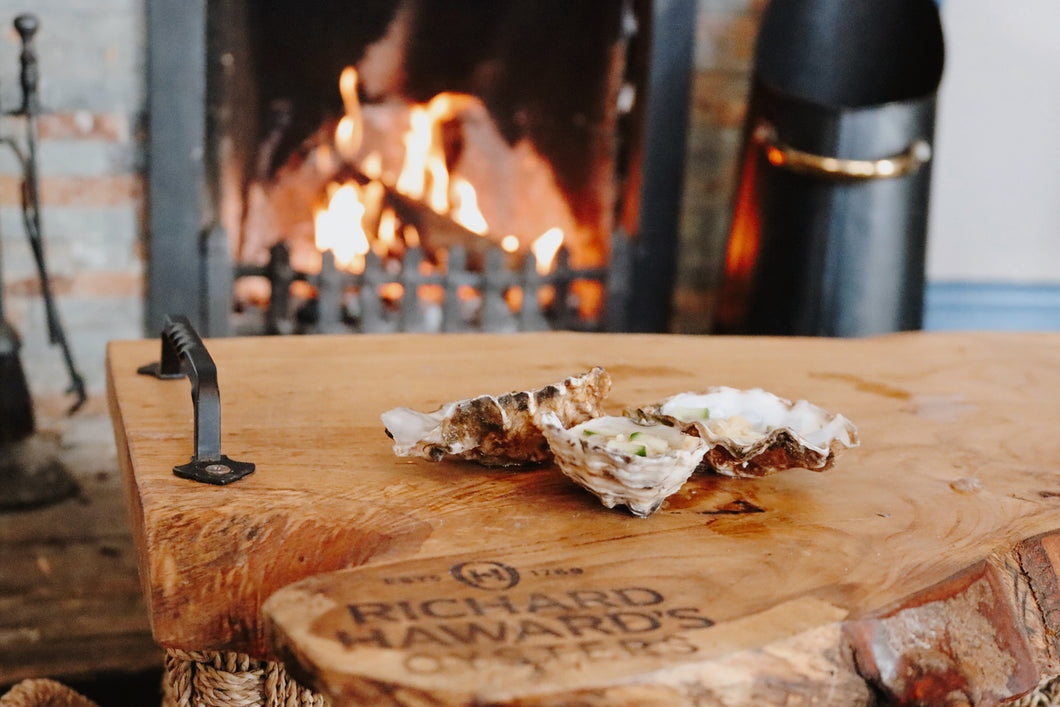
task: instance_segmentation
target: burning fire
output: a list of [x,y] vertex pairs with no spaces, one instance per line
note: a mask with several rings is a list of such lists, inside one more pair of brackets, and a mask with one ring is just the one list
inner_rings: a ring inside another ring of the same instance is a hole
[[[386,178],[381,155],[366,148],[366,128],[357,94],[357,71],[350,66],[339,76],[339,90],[347,111],[335,128],[334,151],[341,160],[354,168],[362,177],[328,185],[329,198],[314,214],[315,242],[318,251],[332,250],[337,268],[363,273],[370,249],[384,260],[421,245],[421,233],[405,220],[388,195],[397,193],[441,215],[476,235],[489,238],[508,253],[533,253],[537,272],[544,276],[553,268],[556,255],[564,243],[564,230],[552,227],[529,242],[513,232],[502,237],[495,233],[479,207],[478,195],[472,182],[452,171],[446,160],[446,124],[458,118],[461,111],[479,102],[473,96],[457,93],[440,93],[424,105],[411,105],[408,110],[408,126],[402,138],[404,157],[395,177]],[[444,295],[440,285],[419,285],[417,295],[433,302]],[[522,289],[511,287],[505,295],[510,307],[522,306],[525,299]],[[388,300],[398,300],[404,295],[400,285],[393,283],[383,294]],[[421,268],[444,267],[448,255],[444,249],[434,252],[438,264],[421,263]],[[466,285],[458,295],[465,302],[479,296]]]
[[350,270],[363,269],[365,256],[370,248],[362,223],[362,219],[365,213],[361,191],[356,183],[347,183],[336,189],[330,198],[327,208],[317,211],[314,219],[316,248],[322,252],[330,250],[334,253],[336,262],[339,267]]
[[547,231],[532,243],[531,249],[535,256],[537,263],[537,272],[542,275],[547,274],[551,268],[552,264],[557,253],[563,242],[564,233],[559,228],[554,228]]
[[[527,246],[518,235],[495,236],[479,206],[478,195],[473,185],[459,174],[451,172],[446,160],[445,125],[479,100],[466,94],[440,93],[424,105],[412,105],[408,112],[408,128],[403,136],[404,157],[396,178],[390,183],[385,182],[380,154],[375,151],[361,157],[365,139],[365,127],[358,95],[358,76],[355,68],[347,67],[340,76],[339,87],[346,113],[337,125],[334,136],[335,150],[345,163],[354,166],[366,179],[330,185],[327,204],[318,209],[314,217],[316,249],[333,251],[337,266],[351,272],[363,272],[366,254],[371,250],[383,258],[400,254],[407,247],[419,247],[421,235],[411,224],[405,224],[387,201],[387,192],[394,192],[417,202],[479,236],[488,237],[510,253],[528,252],[535,256],[537,272],[543,275],[549,272],[564,241],[564,232],[559,228],[550,228]],[[444,261],[444,254],[436,254]]]
[[357,90],[358,78],[356,70],[352,67],[346,67],[340,75],[340,93],[343,99],[345,110],[345,115],[340,121],[336,130],[335,143],[342,157],[348,161],[352,161],[356,156],[361,146],[363,139],[363,124]]

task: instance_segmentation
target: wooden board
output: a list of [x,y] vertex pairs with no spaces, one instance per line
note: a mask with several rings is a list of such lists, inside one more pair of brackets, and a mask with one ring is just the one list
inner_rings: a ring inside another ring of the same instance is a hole
[[[127,481],[147,603],[156,640],[168,647],[269,653],[261,610],[264,599],[292,582],[342,568],[367,567],[315,578],[284,591],[269,606],[269,629],[278,655],[341,705],[364,697],[404,704],[432,695],[453,703],[475,700],[531,704],[587,703],[734,704],[792,694],[822,704],[867,704],[878,691],[904,701],[990,704],[1031,689],[1042,676],[1060,673],[1054,639],[1060,620],[1055,564],[1060,557],[1060,450],[1060,398],[1060,336],[1047,334],[906,334],[858,340],[551,334],[508,335],[311,337],[209,341],[221,384],[225,454],[259,464],[256,473],[228,487],[209,487],[174,477],[170,469],[191,454],[191,410],[187,381],[166,382],[135,376],[135,367],[158,357],[158,342],[114,342],[107,352],[111,407]],[[395,458],[378,413],[401,404],[429,411],[449,399],[535,387],[596,366],[607,367],[615,383],[607,407],[612,411],[712,385],[757,386],[842,413],[858,424],[863,442],[826,473],[795,470],[757,481],[698,477],[647,520],[605,508],[550,467],[521,472]],[[520,582],[493,591],[462,583],[457,566],[484,577],[516,570]],[[493,605],[468,602],[488,594]]]

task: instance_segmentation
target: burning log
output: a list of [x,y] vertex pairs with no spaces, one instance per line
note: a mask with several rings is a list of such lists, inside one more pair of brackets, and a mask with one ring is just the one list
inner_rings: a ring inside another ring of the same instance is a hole
[[422,202],[410,198],[386,186],[385,204],[394,210],[400,220],[416,228],[422,245],[429,253],[458,246],[465,248],[473,269],[482,263],[490,247],[502,247],[501,239],[491,234],[478,234],[461,225],[448,216],[438,213]]

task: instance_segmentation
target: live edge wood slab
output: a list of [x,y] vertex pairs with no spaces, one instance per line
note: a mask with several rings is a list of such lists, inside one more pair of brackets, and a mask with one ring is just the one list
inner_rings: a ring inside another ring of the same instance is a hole
[[[164,647],[245,652],[278,659],[337,704],[821,704],[998,704],[1060,673],[1060,433],[1060,334],[912,333],[865,339],[790,339],[550,333],[507,335],[406,335],[207,340],[219,372],[224,454],[258,464],[255,473],[224,488],[176,478],[171,467],[188,461],[193,446],[189,383],[136,376],[136,367],[159,358],[158,341],[113,342],[108,349],[109,398],[154,638]],[[430,410],[451,399],[533,388],[594,367],[604,366],[614,379],[609,412],[714,385],[761,388],[843,413],[858,425],[863,443],[822,474],[799,469],[752,481],[698,475],[647,520],[604,507],[549,466],[518,472],[394,457],[378,415],[395,405]]]

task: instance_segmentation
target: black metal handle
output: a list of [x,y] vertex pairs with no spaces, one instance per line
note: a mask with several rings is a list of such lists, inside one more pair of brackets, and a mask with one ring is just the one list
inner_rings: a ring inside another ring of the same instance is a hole
[[13,24],[21,39],[22,45],[22,50],[20,54],[20,79],[23,95],[22,114],[29,115],[37,113],[39,108],[38,101],[39,72],[37,55],[33,40],[39,28],[39,21],[36,16],[28,13],[16,17]]
[[902,153],[876,160],[858,160],[823,156],[799,150],[784,143],[778,138],[775,128],[767,122],[760,122],[752,136],[754,142],[762,146],[769,164],[791,171],[812,176],[841,179],[864,180],[901,177],[914,172],[931,159],[932,153],[930,144],[925,140],[918,140]]
[[249,475],[256,468],[253,463],[232,460],[221,453],[220,399],[216,366],[200,336],[185,315],[166,315],[161,336],[161,361],[139,367],[138,373],[165,379],[179,379],[187,375],[191,383],[191,395],[193,404],[195,453],[188,464],[173,466],[174,475],[216,485],[225,485]]

